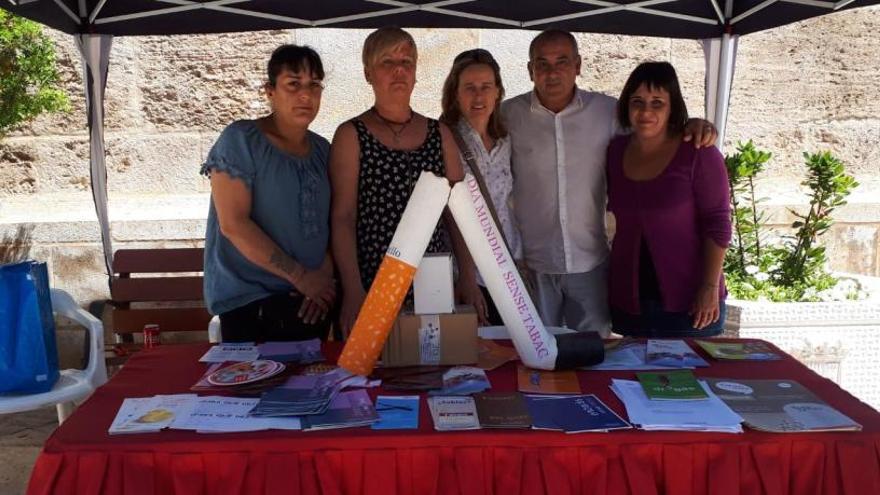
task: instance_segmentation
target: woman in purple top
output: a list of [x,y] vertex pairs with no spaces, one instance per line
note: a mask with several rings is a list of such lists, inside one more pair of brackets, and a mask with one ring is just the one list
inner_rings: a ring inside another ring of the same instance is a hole
[[616,218],[616,232],[612,245],[609,281],[609,301],[614,331],[625,335],[655,337],[712,336],[721,332],[726,312],[722,264],[731,234],[728,181],[723,157],[716,147],[698,148],[682,139],[682,132],[688,119],[687,112],[674,68],[666,62],[648,62],[638,66],[629,77],[618,102],[618,117],[621,127],[632,131],[630,135],[617,137],[609,145],[607,159],[608,207]]

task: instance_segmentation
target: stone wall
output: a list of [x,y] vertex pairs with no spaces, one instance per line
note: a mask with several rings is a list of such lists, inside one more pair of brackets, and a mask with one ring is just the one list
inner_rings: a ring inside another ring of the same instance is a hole
[[[289,42],[310,44],[322,54],[328,69],[322,109],[312,128],[330,139],[337,124],[369,107],[372,95],[362,76],[359,50],[367,31],[322,29],[215,35],[116,38],[113,45],[106,102],[107,162],[115,247],[198,245],[203,237],[209,186],[197,169],[220,130],[233,119],[256,117],[267,111],[261,92],[265,60],[276,45]],[[741,38],[731,105],[727,152],[738,139],[753,139],[776,156],[759,188],[769,197],[774,224],[788,223],[786,205],[803,205],[801,151],[829,149],[844,160],[862,184],[838,216],[838,224],[828,237],[833,268],[880,276],[880,170],[880,100],[871,97],[880,69],[880,7],[834,14]],[[89,186],[88,151],[79,57],[69,36],[54,32],[62,75],[73,104],[71,113],[45,116],[0,142],[0,244],[22,224],[30,225],[34,241],[33,256],[50,261],[56,285],[70,289],[80,301],[105,298],[107,291]],[[677,67],[691,115],[702,116],[704,61],[699,42],[655,38],[577,34],[584,63],[579,86],[617,96],[628,73],[642,60],[669,60]],[[522,31],[413,29],[420,51],[418,82],[413,102],[415,110],[437,116],[440,90],[452,58],[460,51],[481,45],[498,57],[509,96],[531,88],[525,67],[528,43],[535,33]]]

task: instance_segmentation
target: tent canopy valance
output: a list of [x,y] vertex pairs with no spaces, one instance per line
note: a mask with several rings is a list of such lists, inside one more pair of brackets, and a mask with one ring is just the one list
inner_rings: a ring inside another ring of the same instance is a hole
[[2,0],[7,10],[70,34],[155,35],[231,32],[314,27],[373,28],[387,25],[434,28],[541,29],[552,27],[573,31],[692,39],[718,38],[725,34],[741,35],[763,30],[844,9],[876,4],[879,0],[510,0],[141,0]]

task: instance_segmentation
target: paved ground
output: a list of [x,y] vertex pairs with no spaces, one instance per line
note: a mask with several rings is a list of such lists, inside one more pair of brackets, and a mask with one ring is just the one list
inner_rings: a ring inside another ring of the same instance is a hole
[[14,414],[0,415],[0,495],[15,495],[24,494],[33,465],[43,444],[58,424],[55,406],[42,409]]

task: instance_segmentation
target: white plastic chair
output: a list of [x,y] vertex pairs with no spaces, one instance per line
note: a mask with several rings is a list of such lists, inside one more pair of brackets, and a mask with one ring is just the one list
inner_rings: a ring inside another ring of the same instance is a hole
[[213,316],[209,323],[208,332],[208,339],[209,343],[217,344],[222,342],[222,337],[219,316]]
[[60,425],[72,412],[75,401],[81,401],[87,397],[99,386],[107,382],[107,375],[103,349],[104,343],[103,326],[100,320],[78,306],[69,294],[59,289],[51,289],[52,310],[57,314],[72,320],[87,328],[90,341],[89,363],[85,370],[71,369],[61,370],[59,378],[51,391],[37,394],[7,394],[0,396],[0,414],[27,411],[52,405],[56,405]]

